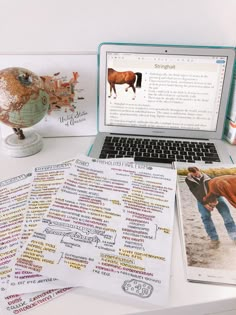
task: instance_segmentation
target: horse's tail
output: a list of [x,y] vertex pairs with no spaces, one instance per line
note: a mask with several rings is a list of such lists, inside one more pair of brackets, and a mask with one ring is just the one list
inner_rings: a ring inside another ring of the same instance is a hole
[[135,75],[137,76],[136,87],[137,88],[141,88],[142,77],[142,73],[138,72],[136,72]]

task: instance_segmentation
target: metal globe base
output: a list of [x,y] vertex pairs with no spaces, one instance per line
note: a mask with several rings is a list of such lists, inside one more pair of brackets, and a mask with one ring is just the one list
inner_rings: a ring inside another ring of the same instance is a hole
[[43,142],[41,136],[37,133],[33,131],[28,131],[24,132],[24,138],[20,139],[16,133],[10,135],[4,139],[3,140],[2,146],[4,153],[10,156],[19,158],[33,155],[37,153],[41,150],[43,146]]

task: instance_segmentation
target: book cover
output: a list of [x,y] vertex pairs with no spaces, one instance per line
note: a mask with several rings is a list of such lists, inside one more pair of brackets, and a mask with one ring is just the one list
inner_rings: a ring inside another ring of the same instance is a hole
[[215,164],[208,164],[176,163],[174,165],[177,170],[177,189],[176,193],[178,214],[179,223],[186,276],[187,280],[191,281],[229,284],[236,285],[236,180],[236,165],[227,165],[219,163]]

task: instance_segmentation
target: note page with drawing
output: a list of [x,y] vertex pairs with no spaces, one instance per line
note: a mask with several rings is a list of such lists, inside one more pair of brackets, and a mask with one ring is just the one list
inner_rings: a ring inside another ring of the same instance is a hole
[[74,285],[83,286],[112,294],[117,294],[126,298],[145,301],[155,304],[165,304],[168,298],[173,229],[175,191],[176,171],[149,167],[117,160],[113,161],[105,161],[79,156],[72,167],[42,221],[28,241],[21,256],[24,260],[23,267],[41,274],[61,280]]

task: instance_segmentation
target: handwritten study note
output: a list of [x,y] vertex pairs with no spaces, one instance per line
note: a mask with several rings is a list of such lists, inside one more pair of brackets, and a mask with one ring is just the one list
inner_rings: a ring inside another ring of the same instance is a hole
[[17,314],[21,314],[38,306],[45,303],[50,301],[55,298],[67,292],[71,288],[64,288],[66,289],[50,290],[45,291],[41,292],[37,292],[28,294],[15,295],[11,295],[4,298],[0,295],[0,314],[3,315]]
[[31,183],[31,173],[23,174],[10,179],[5,180],[0,182],[0,287],[1,295],[5,294],[9,281],[10,276],[14,265],[16,252],[19,245],[19,241],[21,233],[27,201],[29,188]]
[[11,290],[9,287],[10,278],[13,270],[16,256],[20,243],[20,239],[23,227],[25,228],[25,215],[28,201],[29,193],[33,177],[31,173],[26,173],[0,182],[0,261],[0,315],[18,314],[22,313],[39,305],[49,301],[58,296],[70,290],[70,288],[63,288],[55,290],[50,290],[28,294],[14,295],[8,295]]
[[[28,196],[28,200],[24,218],[23,229],[21,236],[20,247],[22,248],[24,244],[33,232],[37,225],[41,220],[55,196],[58,189],[64,181],[65,175],[67,171],[71,166],[73,161],[69,161],[59,164],[42,166],[34,168],[32,172],[32,181]],[[64,288],[65,284],[54,278],[48,277],[44,277],[36,273],[33,273],[18,267],[16,264],[9,282],[10,289],[11,294],[30,293],[30,292],[60,288]],[[19,250],[16,257],[20,257],[21,250]]]
[[29,270],[36,271],[41,274],[67,281],[71,284],[76,284],[136,299],[143,299],[155,304],[165,304],[168,294],[174,211],[174,202],[176,179],[176,171],[172,170],[146,166],[139,164],[114,161],[95,160],[81,155],[75,162],[69,171],[64,183],[60,188],[52,204],[49,208],[42,222],[33,233],[24,249],[21,265]]

